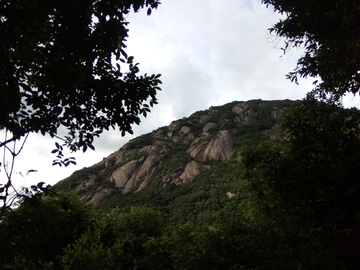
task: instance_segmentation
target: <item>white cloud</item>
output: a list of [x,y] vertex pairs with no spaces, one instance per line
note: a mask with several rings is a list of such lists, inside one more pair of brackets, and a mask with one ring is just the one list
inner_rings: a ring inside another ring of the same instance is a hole
[[260,1],[222,0],[197,0],[167,1],[163,0],[157,11],[155,9],[150,17],[143,11],[128,16],[130,30],[127,45],[127,54],[135,56],[135,61],[140,62],[140,70],[149,74],[162,73],[162,91],[158,93],[159,104],[154,107],[147,118],[142,118],[141,126],[134,126],[134,135],[122,138],[118,131],[107,132],[95,141],[96,152],[89,150],[85,154],[76,153],[77,165],[65,169],[50,166],[53,156],[49,153],[54,147],[54,142],[49,138],[33,134],[17,163],[17,170],[37,169],[39,173],[31,175],[26,182],[26,186],[41,181],[53,184],[69,175],[73,171],[90,166],[117,150],[131,138],[151,131],[161,126],[168,125],[173,120],[189,115],[198,110],[205,110],[211,105],[219,105],[236,100],[263,99],[301,99],[311,88],[311,81],[302,80],[300,87],[285,80],[285,74],[293,69],[301,52],[294,51],[292,55],[280,57],[283,52],[273,47],[278,46],[276,42],[269,42],[272,38],[267,31],[281,16],[266,8]]

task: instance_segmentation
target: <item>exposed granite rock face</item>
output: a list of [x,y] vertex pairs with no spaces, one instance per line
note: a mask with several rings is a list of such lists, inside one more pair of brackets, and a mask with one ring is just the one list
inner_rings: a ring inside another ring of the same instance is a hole
[[236,194],[235,193],[227,192],[226,194],[228,198],[232,198],[236,196]]
[[209,142],[209,139],[207,138],[209,135],[208,133],[204,133],[200,136],[202,137],[197,138],[192,142],[190,146],[187,150],[187,154],[188,152],[192,158],[196,158],[205,145]]
[[186,126],[184,126],[180,129],[179,133],[183,135],[187,135],[190,131],[190,128]]
[[207,132],[215,126],[217,124],[213,123],[210,122],[208,123],[204,126],[202,130],[204,134],[206,132]]
[[119,188],[123,188],[122,191],[124,193],[128,192],[142,180],[143,180],[138,190],[140,190],[146,186],[147,186],[148,181],[152,174],[153,170],[153,166],[158,156],[159,149],[159,145],[149,145],[151,146],[146,146],[139,150],[138,153],[143,154],[141,158],[134,160],[128,162],[122,166],[114,170],[109,180],[115,182],[115,186]]
[[112,173],[110,180],[115,182],[115,186],[118,187],[124,187],[129,180],[132,176],[136,166],[137,162],[137,160],[133,160],[118,168]]
[[[165,187],[173,183],[177,185],[189,183],[205,169],[212,169],[208,161],[217,161],[226,162],[234,158],[234,144],[238,145],[242,140],[236,141],[244,133],[245,125],[258,125],[264,127],[264,118],[269,124],[264,131],[261,128],[262,134],[267,134],[269,139],[278,141],[279,137],[275,124],[284,114],[289,105],[282,107],[280,102],[274,103],[259,100],[251,102],[235,102],[219,107],[212,107],[208,110],[194,113],[189,117],[174,121],[168,126],[162,127],[148,134],[143,135],[131,140],[117,151],[91,168],[98,166],[99,170],[91,170],[87,177],[76,180],[74,191],[82,195],[82,199],[97,204],[105,197],[115,190],[124,193],[132,191],[136,192],[154,186],[158,188]],[[228,193],[229,198],[235,195]],[[97,171],[97,175],[93,175],[93,171]],[[114,187],[112,188],[109,182],[113,183]],[[234,159],[240,160],[240,156]]]
[[85,190],[91,186],[95,184],[95,180],[96,176],[94,175],[90,176],[89,177],[86,181],[82,181],[75,189],[74,191],[75,193],[78,192],[82,192],[80,191]]
[[188,144],[195,139],[195,137],[193,133],[189,133],[188,135],[187,133],[187,137],[186,135],[183,140],[183,144]]
[[173,131],[177,129],[179,125],[179,122],[177,121],[173,121],[173,123],[172,121],[168,127],[168,130]]
[[127,149],[128,145],[129,144],[125,144],[120,150],[112,154],[99,163],[100,164],[105,164],[105,167],[111,167],[126,160],[130,157],[137,154],[139,151],[139,149]]
[[139,191],[143,189],[144,188],[148,187],[149,184],[152,177],[155,173],[157,169],[156,167],[153,167],[151,171],[140,184],[137,190],[135,191]]
[[83,201],[87,201],[95,205],[99,204],[102,200],[105,197],[111,193],[111,189],[108,189],[99,187],[96,191],[92,197],[90,194],[86,194],[81,197],[81,198]]
[[218,110],[210,109],[212,110],[208,110],[207,113],[201,116],[200,116],[199,120],[199,124],[202,124],[203,125],[207,123],[212,117],[212,116],[217,114]]
[[216,139],[213,139],[208,142],[204,141],[198,145],[196,141],[194,146],[189,148],[190,152],[189,152],[192,157],[199,161],[220,160],[224,161],[228,161],[231,159],[233,150],[233,144],[235,140],[235,131],[221,130],[218,134]]
[[250,105],[244,102],[242,103],[240,103],[233,106],[232,111],[240,116],[235,120],[238,121],[239,123],[248,124],[252,124],[256,122],[256,118],[258,114]]
[[182,181],[182,183],[186,184],[187,183],[192,181],[194,177],[200,173],[199,169],[203,166],[201,164],[194,161],[192,161],[188,163],[185,168],[184,171],[179,177]]
[[244,102],[240,102],[242,103],[239,103],[233,106],[232,111],[236,113],[237,114],[241,115],[242,114],[250,108],[252,107],[248,104]]
[[[125,193],[130,191],[133,187],[139,184],[140,180],[147,182],[151,176],[152,168],[158,156],[157,154],[158,152],[158,147],[155,145],[152,145],[148,146],[143,149],[147,154],[147,156],[144,162],[139,166],[137,168],[127,183],[125,184],[123,192]],[[145,184],[144,183],[143,187],[147,185]]]

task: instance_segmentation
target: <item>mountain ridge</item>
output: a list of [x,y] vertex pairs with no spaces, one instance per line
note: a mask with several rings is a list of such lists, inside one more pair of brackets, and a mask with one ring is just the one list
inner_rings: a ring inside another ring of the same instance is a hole
[[136,137],[124,145],[117,151],[93,166],[77,171],[67,178],[61,181],[56,185],[58,189],[70,188],[85,201],[100,205],[113,196],[120,196],[127,193],[135,193],[148,189],[160,189],[172,185],[177,186],[190,183],[202,174],[215,175],[218,166],[224,166],[232,160],[239,160],[237,149],[243,146],[269,140],[279,140],[277,122],[296,101],[287,100],[275,101],[251,100],[247,101],[236,101],[220,106],[211,106],[208,110],[198,111],[187,117],[173,121],[167,126],[161,127],[149,133]]

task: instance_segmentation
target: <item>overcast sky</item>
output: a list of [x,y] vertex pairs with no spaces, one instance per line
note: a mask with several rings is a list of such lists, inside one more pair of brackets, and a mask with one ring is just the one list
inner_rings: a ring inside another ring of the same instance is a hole
[[[135,56],[135,61],[140,63],[140,69],[143,73],[154,74],[161,73],[162,91],[157,94],[159,104],[154,107],[148,117],[143,119],[140,126],[134,126],[134,136],[121,137],[118,131],[104,133],[95,143],[96,152],[89,150],[84,154],[79,153],[75,155],[78,165],[61,168],[50,166],[54,156],[50,154],[55,142],[49,138],[31,134],[21,154],[16,160],[16,184],[28,186],[41,181],[52,184],[70,175],[73,171],[93,165],[117,150],[131,138],[150,132],[162,126],[169,125],[171,121],[191,115],[195,111],[208,109],[212,105],[221,105],[235,100],[242,101],[253,99],[273,100],[278,99],[302,99],[311,88],[312,80],[301,80],[299,86],[285,79],[286,73],[293,70],[302,51],[294,50],[285,57],[280,49],[281,41],[270,35],[266,30],[281,18],[271,8],[267,8],[258,0],[162,0],[162,4],[150,16],[146,16],[146,10],[128,16],[130,30],[127,45],[127,54]],[[30,168],[39,171],[22,178],[18,172],[24,175]],[[5,176],[1,175],[2,183]]]

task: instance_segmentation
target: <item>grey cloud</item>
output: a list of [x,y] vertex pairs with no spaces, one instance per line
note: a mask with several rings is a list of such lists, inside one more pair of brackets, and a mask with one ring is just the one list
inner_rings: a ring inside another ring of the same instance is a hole
[[281,51],[273,48],[278,44],[268,42],[267,29],[278,20],[279,16],[258,1],[220,0],[184,0],[180,1],[164,1],[149,18],[144,11],[129,16],[130,30],[128,41],[128,55],[135,55],[135,61],[140,62],[140,70],[149,74],[162,73],[162,91],[158,93],[159,104],[155,106],[147,117],[142,119],[140,126],[134,126],[134,135],[121,137],[118,131],[105,132],[95,141],[96,152],[76,153],[78,166],[63,170],[43,165],[51,163],[48,152],[53,149],[54,142],[39,136],[23,154],[19,167],[24,167],[27,161],[35,158],[44,173],[39,174],[38,180],[57,181],[69,174],[74,170],[94,164],[118,149],[130,139],[165,125],[169,125],[171,121],[189,115],[195,111],[207,109],[211,105],[219,105],[235,100],[245,100],[257,98],[268,99],[302,98],[311,88],[311,81],[302,80],[300,87],[285,80],[285,74],[294,68],[299,52],[294,52],[291,57],[285,56],[280,59]]

